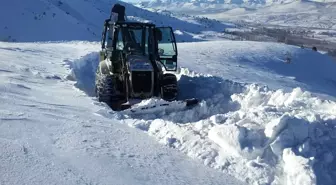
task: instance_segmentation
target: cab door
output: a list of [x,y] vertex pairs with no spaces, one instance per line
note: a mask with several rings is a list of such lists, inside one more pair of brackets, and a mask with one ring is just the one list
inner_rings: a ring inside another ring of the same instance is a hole
[[157,27],[157,29],[161,32],[160,34],[160,38],[158,38],[158,49],[159,59],[160,61],[164,66],[167,71],[176,71],[177,69],[177,55],[178,55],[176,42],[174,33],[172,27]]

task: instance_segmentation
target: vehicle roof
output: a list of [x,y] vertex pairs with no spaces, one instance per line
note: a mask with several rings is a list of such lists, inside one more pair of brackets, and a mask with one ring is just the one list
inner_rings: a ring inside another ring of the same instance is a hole
[[155,24],[151,23],[136,22],[132,22],[122,21],[118,21],[114,24],[119,25],[123,25],[124,24],[134,26],[155,26]]

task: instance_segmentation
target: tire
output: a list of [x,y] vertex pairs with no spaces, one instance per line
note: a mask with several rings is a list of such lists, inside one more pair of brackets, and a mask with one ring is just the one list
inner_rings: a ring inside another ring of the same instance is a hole
[[96,96],[99,102],[104,102],[114,110],[118,110],[121,103],[123,99],[123,97],[117,89],[115,83],[116,81],[114,76],[110,75],[101,74],[97,74],[96,78],[96,82],[95,87]]
[[177,99],[178,92],[177,83],[177,79],[175,75],[173,74],[164,74],[161,79],[160,88],[161,98],[167,101],[173,101]]

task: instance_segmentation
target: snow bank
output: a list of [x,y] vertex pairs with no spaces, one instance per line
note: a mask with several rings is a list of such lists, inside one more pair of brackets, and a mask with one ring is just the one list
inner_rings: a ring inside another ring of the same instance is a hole
[[[336,131],[336,103],[312,97],[308,92],[303,92],[298,88],[289,93],[284,93],[280,90],[274,91],[261,90],[256,86],[249,86],[244,93],[232,93],[230,101],[238,103],[241,107],[232,111],[214,114],[209,117],[202,117],[199,110],[204,104],[194,109],[183,112],[173,113],[166,115],[154,114],[150,120],[146,114],[140,119],[125,121],[130,125],[146,131],[164,144],[177,148],[191,157],[201,159],[204,164],[230,174],[251,184],[280,184],[284,182],[295,185],[304,184],[332,184],[335,180],[335,169],[333,169],[335,155]],[[196,118],[200,120],[180,123],[182,116],[184,120],[190,117]]]
[[238,102],[242,106],[240,112],[245,114],[241,120],[237,120],[236,124],[243,126],[249,122],[253,122],[255,128],[263,130],[267,141],[264,148],[269,148],[272,153],[284,163],[283,170],[286,175],[286,184],[318,184],[322,183],[331,184],[335,181],[335,170],[331,167],[336,163],[333,159],[336,151],[335,146],[336,139],[335,135],[336,131],[336,102],[322,100],[311,96],[310,92],[305,92],[298,88],[289,93],[285,93],[281,90],[273,91],[264,91],[252,86],[250,90],[242,94],[232,95],[232,100]]
[[80,89],[90,96],[95,96],[95,90],[94,92],[95,84],[95,75],[97,67],[99,63],[99,53],[97,52],[93,52],[86,55],[85,55],[79,59],[73,61],[65,60],[64,62],[68,65],[71,70],[69,76],[68,74],[67,79],[76,81],[76,87]]

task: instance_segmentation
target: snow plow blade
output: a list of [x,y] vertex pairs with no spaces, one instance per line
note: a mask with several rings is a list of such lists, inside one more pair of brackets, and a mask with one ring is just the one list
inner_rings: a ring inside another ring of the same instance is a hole
[[150,113],[160,111],[179,111],[190,108],[196,106],[199,102],[199,100],[195,98],[191,98],[193,99],[180,100],[171,102],[158,103],[153,105],[139,106],[132,107],[132,105],[127,105],[123,106],[124,110],[121,111],[124,113],[137,114]]

